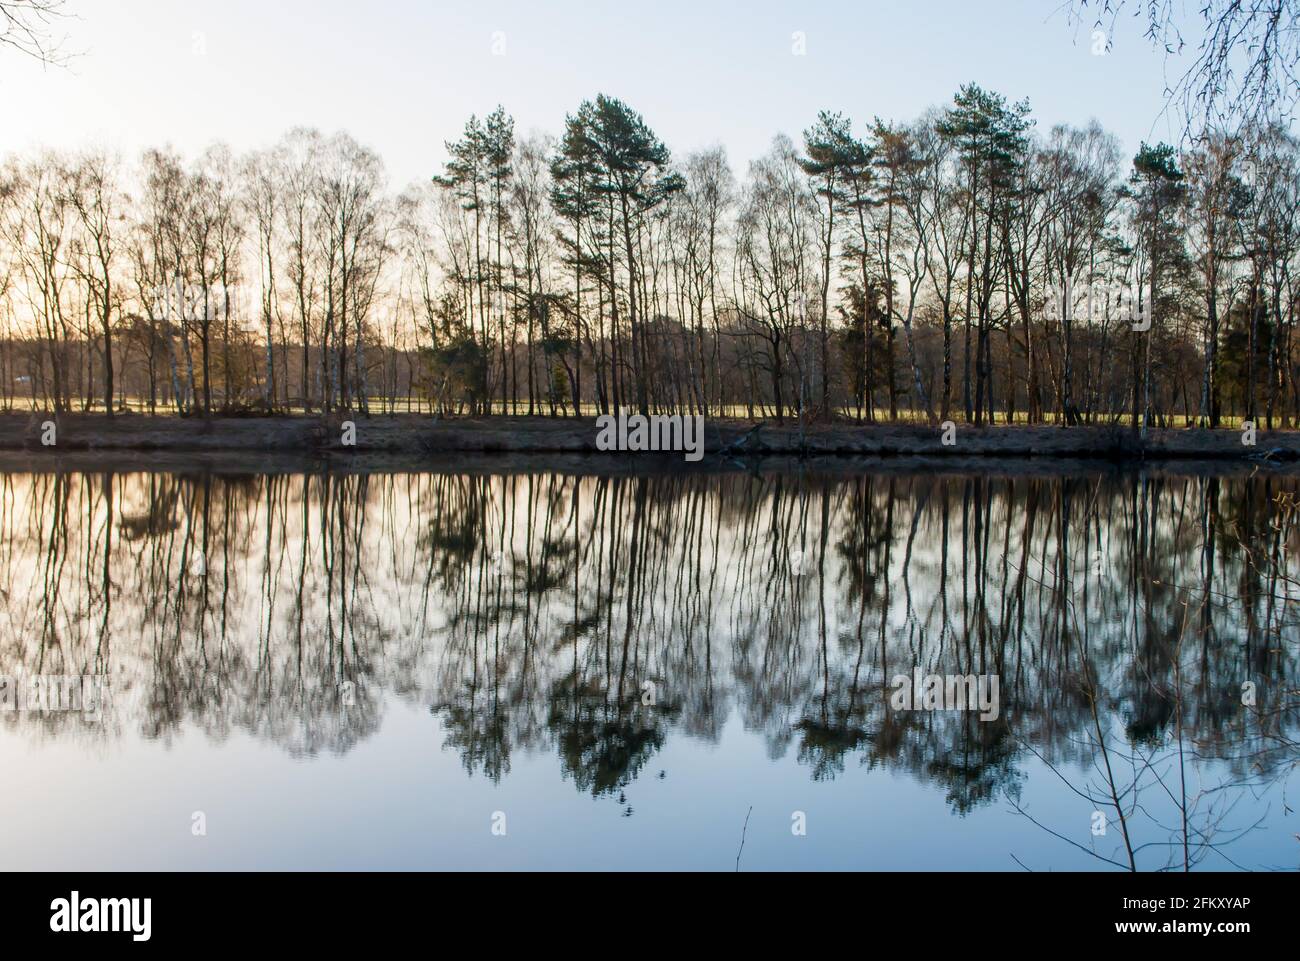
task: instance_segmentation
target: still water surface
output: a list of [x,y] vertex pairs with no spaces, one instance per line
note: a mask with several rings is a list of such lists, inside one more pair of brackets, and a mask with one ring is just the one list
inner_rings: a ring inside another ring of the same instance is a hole
[[[838,469],[606,477],[542,470],[496,474],[0,473],[0,676],[109,675],[110,702],[98,719],[75,713],[0,712],[0,869],[706,869],[855,869],[1297,869],[1300,823],[1293,812],[1300,752],[1300,524],[1297,477],[1098,469],[1072,474],[996,469],[970,473]],[[922,674],[998,676],[1000,715],[892,709],[895,677]]]

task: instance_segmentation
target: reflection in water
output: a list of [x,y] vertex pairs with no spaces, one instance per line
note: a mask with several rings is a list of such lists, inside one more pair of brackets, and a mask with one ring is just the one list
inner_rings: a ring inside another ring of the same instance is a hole
[[[0,474],[0,675],[111,675],[113,706],[98,726],[71,715],[0,715],[0,730],[39,744],[43,738],[109,743],[127,731],[168,742],[189,726],[219,740],[240,729],[300,757],[345,753],[380,730],[389,697],[430,708],[470,777],[504,781],[520,756],[553,756],[574,789],[627,807],[625,793],[675,738],[716,744],[729,717],[763,739],[771,759],[793,752],[810,779],[830,782],[852,765],[918,779],[943,793],[954,816],[997,803],[1018,813],[1044,849],[1073,848],[1123,867],[1233,866],[1235,841],[1283,816],[1280,790],[1298,758],[1296,613],[1300,521],[1293,510],[1296,478],[1099,473],[1082,477],[785,473],[616,477],[403,475]],[[999,674],[1002,712],[994,723],[963,712],[895,712],[888,707],[894,676]],[[1046,771],[1083,806],[1082,831],[1021,801],[1028,767]],[[1088,829],[1094,808],[1109,824],[1104,837]],[[1279,852],[1262,866],[1293,865],[1295,851]]]

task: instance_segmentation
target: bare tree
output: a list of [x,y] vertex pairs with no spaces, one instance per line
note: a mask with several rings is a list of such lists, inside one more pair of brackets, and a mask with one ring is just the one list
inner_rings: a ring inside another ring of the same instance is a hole
[[[813,302],[813,254],[817,213],[815,200],[804,179],[795,147],[787,137],[779,136],[768,154],[751,164],[750,183],[738,221],[735,308],[753,333],[760,334],[768,350],[766,359],[777,423],[784,422],[790,366],[799,366],[799,353],[791,342],[806,321],[809,304]],[[806,383],[801,375],[797,380],[795,401],[787,405],[804,415]]]
[[87,293],[88,307],[94,312],[103,341],[102,355],[105,411],[113,416],[115,382],[113,352],[113,325],[120,299],[116,283],[116,257],[121,223],[124,218],[124,199],[119,182],[117,159],[102,152],[90,152],[77,159],[67,172],[68,200],[76,215],[77,229],[73,245],[73,265]]
[[[42,396],[57,413],[69,409],[72,389],[69,370],[71,323],[68,313],[68,292],[73,282],[69,253],[75,218],[68,200],[66,165],[60,156],[47,152],[7,171],[5,192],[12,194],[2,232],[20,268],[20,282],[15,285],[24,302],[25,312],[32,318],[37,337],[38,357],[33,378],[33,397],[40,379]],[[44,382],[47,358],[50,382]]]

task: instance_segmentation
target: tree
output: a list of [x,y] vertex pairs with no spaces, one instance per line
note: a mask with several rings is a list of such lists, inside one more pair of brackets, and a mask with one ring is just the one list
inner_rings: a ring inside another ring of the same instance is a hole
[[[204,299],[204,313],[210,320],[220,320],[223,406],[229,408],[238,392],[232,362],[232,326],[232,316],[240,306],[238,292],[242,286],[242,255],[247,228],[244,218],[246,208],[241,199],[236,161],[228,147],[219,143],[205,151],[199,162],[200,176],[209,193],[204,199],[212,214],[212,281]],[[210,376],[208,348],[204,347],[205,405],[210,409],[210,392],[206,386]]]
[[[488,324],[487,275],[483,252],[483,230],[484,208],[489,182],[487,136],[476,116],[471,116],[459,141],[446,143],[446,148],[450,156],[443,175],[434,178],[435,183],[451,192],[458,200],[462,209],[472,215],[472,269],[465,280],[470,314],[474,315],[476,307],[479,326],[480,348],[485,357],[490,353],[490,337]],[[490,404],[491,392],[486,365],[482,372],[483,381],[479,386],[481,403]]]
[[241,176],[243,183],[241,200],[246,214],[251,219],[256,244],[259,277],[261,324],[265,340],[263,390],[263,404],[268,411],[275,408],[277,388],[275,369],[275,323],[278,311],[277,254],[281,248],[284,209],[282,199],[283,179],[281,175],[284,161],[282,149],[255,152],[243,161]]
[[[297,128],[288,133],[278,148],[276,179],[279,180],[287,244],[284,258],[301,353],[300,402],[307,412],[312,411],[316,395],[324,404],[323,354],[317,364],[312,364],[313,325],[323,297],[324,286],[322,250],[316,239],[321,216],[318,184],[325,146],[322,136],[315,129]],[[313,391],[313,373],[317,389]]]
[[1139,275],[1139,284],[1145,279],[1146,293],[1139,292],[1138,303],[1146,310],[1141,324],[1135,325],[1133,341],[1132,417],[1134,431],[1145,434],[1151,415],[1151,341],[1160,321],[1163,273],[1176,267],[1183,257],[1182,236],[1178,220],[1179,208],[1185,197],[1184,174],[1179,168],[1175,148],[1162,143],[1152,147],[1143,142],[1133,162],[1133,170],[1129,180],[1128,193],[1133,205],[1132,217],[1140,255],[1146,264],[1146,277]]
[[[1026,155],[1029,106],[1025,101],[1008,107],[1004,97],[971,84],[962,87],[936,127],[940,135],[952,140],[960,157],[966,210],[967,262],[964,361],[966,418],[979,425],[986,407],[991,422],[993,411],[992,368],[990,334],[993,323],[992,304],[1006,261],[999,248],[1004,235],[995,229],[1009,203],[1013,202],[1019,169]],[[976,322],[975,377],[974,398],[971,394],[971,320]]]
[[1183,208],[1187,220],[1186,233],[1192,252],[1202,297],[1206,308],[1203,341],[1204,370],[1200,395],[1200,419],[1205,426],[1218,427],[1220,422],[1220,401],[1217,375],[1220,332],[1220,300],[1228,270],[1237,255],[1236,238],[1231,226],[1241,216],[1248,197],[1236,170],[1242,144],[1235,137],[1209,136],[1187,159],[1187,202]]
[[[11,197],[3,227],[5,237],[18,263],[21,283],[17,285],[35,325],[38,341],[38,364],[33,381],[34,397],[39,377],[42,396],[57,414],[71,408],[71,385],[69,363],[71,352],[70,324],[65,299],[74,274],[69,267],[69,250],[75,219],[66,185],[67,168],[61,158],[46,151],[21,166],[13,166],[6,172],[4,192]],[[45,382],[46,359],[51,380]]]
[[[512,164],[515,146],[513,121],[499,105],[484,121],[482,140],[487,181],[489,186],[490,222],[495,242],[495,252],[490,257],[489,295],[497,313],[497,317],[502,369],[501,375],[502,405],[504,411],[508,395],[512,402],[512,407],[517,405],[517,379],[513,374],[513,364],[508,365],[508,358],[512,357],[507,341],[506,321],[508,312],[506,290],[504,281],[503,238],[508,230],[506,201],[513,175]],[[514,338],[512,334],[510,340],[512,346]]]
[[1117,179],[1120,160],[1119,142],[1094,122],[1084,129],[1060,125],[1054,128],[1038,157],[1044,191],[1045,245],[1045,270],[1049,311],[1059,312],[1061,355],[1057,406],[1063,423],[1072,426],[1082,422],[1075,392],[1075,321],[1081,305],[1090,324],[1094,305],[1093,287],[1099,276],[1099,264],[1118,199]]
[[648,376],[649,358],[642,307],[646,299],[638,252],[649,214],[685,185],[679,174],[670,170],[670,152],[639,115],[622,102],[601,94],[587,110],[590,121],[584,128],[598,163],[597,193],[606,197],[616,211],[621,238],[630,339],[638,409],[644,414],[649,412]]
[[558,395],[556,384],[557,365],[563,368],[570,394],[576,404],[576,380],[570,359],[568,340],[552,321],[553,298],[549,288],[549,270],[555,226],[547,199],[550,190],[548,156],[552,148],[548,138],[537,136],[525,140],[517,145],[510,199],[510,238],[515,264],[512,284],[525,316],[528,407],[530,416],[536,412],[537,395],[535,346],[540,342],[547,408],[552,416],[556,414]]
[[[564,254],[563,258],[573,271],[573,296],[566,306],[574,333],[576,360],[573,389],[575,414],[579,413],[581,401],[582,347],[584,337],[590,341],[590,331],[583,321],[584,293],[583,280],[584,266],[597,273],[603,263],[598,253],[587,254],[584,244],[584,228],[592,235],[592,250],[599,250],[599,238],[594,235],[594,225],[602,209],[596,189],[597,157],[588,131],[591,121],[591,106],[585,103],[576,114],[566,117],[565,128],[550,164],[551,186],[549,201],[557,217],[569,225],[570,233],[556,232]],[[605,337],[599,338],[599,353],[592,352],[596,367],[598,405],[602,414],[609,414],[609,390],[606,383]]]
[[1260,276],[1274,335],[1271,339],[1268,366],[1269,387],[1266,414],[1267,425],[1271,430],[1276,408],[1285,408],[1284,392],[1289,384],[1294,401],[1298,390],[1291,350],[1296,298],[1293,279],[1293,266],[1300,251],[1300,142],[1280,125],[1273,125],[1251,138],[1252,145],[1248,165],[1252,182],[1243,192],[1253,199],[1254,250],[1260,264]]
[[822,110],[815,125],[804,132],[805,155],[798,163],[812,183],[814,195],[819,200],[822,225],[819,234],[821,264],[820,297],[820,343],[821,393],[820,413],[823,419],[831,418],[829,343],[830,281],[836,233],[835,214],[841,200],[841,181],[859,174],[859,168],[866,159],[866,150],[851,137],[849,121],[840,114]]
[[933,293],[940,314],[942,331],[942,398],[939,417],[945,423],[949,418],[953,401],[952,364],[952,344],[954,305],[962,275],[967,236],[970,226],[965,204],[952,170],[955,160],[952,140],[941,133],[939,127],[944,114],[931,111],[918,123],[918,128],[925,131],[926,149],[920,154],[925,166],[917,173],[924,178],[923,196],[930,207],[930,248],[926,263]]
[[[674,207],[675,264],[678,270],[679,313],[694,335],[694,366],[699,367],[691,381],[695,388],[694,400],[700,413],[707,417],[712,407],[720,408],[723,403],[719,351],[721,337],[718,298],[722,269],[725,218],[734,202],[735,183],[724,148],[716,147],[689,155],[684,166],[683,175],[686,185]],[[706,328],[705,315],[712,317],[712,330]]]
[[[902,129],[877,122],[876,153],[882,158],[881,166],[888,171],[885,204],[892,210],[887,219],[893,224],[892,208],[897,207],[899,220],[898,238],[890,237],[884,248],[887,311],[898,318],[903,327],[915,401],[933,426],[937,422],[924,381],[915,341],[914,324],[925,279],[931,275],[930,260],[942,219],[940,200],[931,191],[931,173],[944,151],[941,140],[930,124],[924,122]],[[903,277],[906,295],[900,300],[890,289],[895,287],[894,275]],[[891,401],[891,416],[897,415]],[[890,318],[890,334],[892,339],[893,324]]]
[[798,369],[798,409],[802,417],[806,382],[797,351],[790,344],[805,321],[811,283],[809,256],[814,240],[815,202],[803,179],[798,156],[790,139],[778,136],[768,154],[751,164],[750,179],[737,226],[737,284],[733,300],[738,313],[767,344],[766,359],[777,423],[784,423],[788,367],[793,363]]
[[321,355],[325,370],[324,408],[327,412],[335,407],[369,413],[368,367],[366,358],[367,320],[388,251],[388,209],[383,197],[384,183],[383,163],[376,154],[345,134],[337,134],[325,144],[323,169],[316,181],[325,277]]
[[[1266,130],[1273,122],[1288,119],[1300,100],[1300,2],[1292,0],[1203,0],[1196,4],[1201,37],[1191,37],[1193,59],[1169,90],[1169,102],[1179,103],[1189,140],[1203,127],[1236,132]],[[1095,26],[1102,29],[1109,47],[1118,31],[1119,18],[1126,10],[1136,8],[1134,16],[1142,20],[1146,39],[1169,60],[1183,55],[1193,31],[1183,25],[1181,7],[1166,0],[1071,0],[1068,9],[1075,22],[1092,18]]]
[[120,308],[120,297],[115,283],[120,227],[124,218],[123,208],[125,200],[118,182],[118,165],[116,159],[104,153],[91,152],[80,156],[67,171],[67,198],[76,216],[77,227],[72,254],[74,267],[86,290],[103,338],[104,402],[106,413],[111,417],[114,412],[114,388],[113,331],[114,319]]

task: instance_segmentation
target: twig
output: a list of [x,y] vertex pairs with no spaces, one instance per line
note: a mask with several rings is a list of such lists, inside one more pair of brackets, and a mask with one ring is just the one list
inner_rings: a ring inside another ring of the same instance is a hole
[[747,828],[753,808],[751,805],[747,814],[742,832],[741,842],[736,861],[736,873],[739,873],[740,861],[744,846],[747,833]]

